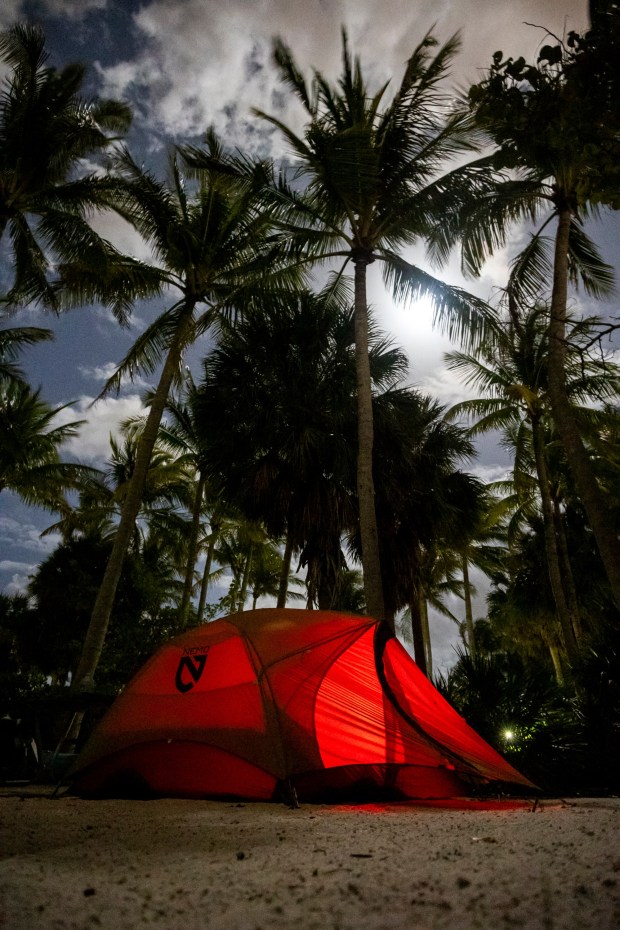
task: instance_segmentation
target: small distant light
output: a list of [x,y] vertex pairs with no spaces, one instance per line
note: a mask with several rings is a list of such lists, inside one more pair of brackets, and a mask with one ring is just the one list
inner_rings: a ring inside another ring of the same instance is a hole
[[515,732],[509,729],[505,729],[503,732],[503,736],[506,741],[512,741],[515,737]]

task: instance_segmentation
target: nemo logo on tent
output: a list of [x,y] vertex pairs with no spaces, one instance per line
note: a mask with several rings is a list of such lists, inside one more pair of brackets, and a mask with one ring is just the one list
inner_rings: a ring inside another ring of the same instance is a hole
[[[206,661],[208,651],[208,647],[202,654],[194,655],[184,654],[181,658],[178,665],[175,677],[175,685],[178,691],[182,693],[186,693],[191,690],[200,679],[203,673]],[[185,650],[186,653],[191,650]]]

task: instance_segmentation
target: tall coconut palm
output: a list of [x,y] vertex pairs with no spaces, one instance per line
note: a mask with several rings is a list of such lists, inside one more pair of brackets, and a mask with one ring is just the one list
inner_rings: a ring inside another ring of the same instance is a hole
[[[476,421],[470,432],[474,435],[493,429],[502,430],[506,445],[514,444],[514,485],[521,489],[533,461],[543,519],[550,581],[569,657],[574,656],[581,636],[581,626],[576,598],[572,596],[572,575],[569,562],[562,552],[563,533],[561,513],[554,497],[552,465],[549,452],[550,402],[548,321],[549,311],[543,306],[538,306],[514,319],[512,325],[499,325],[493,335],[472,354],[453,352],[446,356],[449,367],[463,375],[466,383],[483,390],[485,396],[457,404],[449,413],[453,417],[465,414]],[[568,331],[567,388],[576,419],[583,424],[582,430],[585,435],[587,421],[600,428],[610,419],[604,412],[592,409],[592,405],[618,395],[618,371],[612,363],[588,355],[586,347],[591,340],[596,320],[572,321]]]
[[[171,387],[180,381],[183,356],[188,347],[215,327],[219,319],[251,299],[258,300],[279,269],[277,255],[268,236],[272,222],[257,193],[264,180],[262,166],[244,182],[234,181],[205,170],[193,187],[174,157],[171,167],[171,184],[164,183],[137,165],[126,150],[117,157],[115,166],[125,185],[111,201],[111,205],[139,231],[153,252],[154,262],[149,270],[165,294],[176,294],[176,298],[138,338],[106,386],[106,390],[118,387],[124,375],[131,377],[138,371],[151,373],[162,364],[157,386],[151,397],[149,412],[138,446],[135,465],[124,502],[111,556],[95,605],[73,687],[84,689],[91,687],[107,629],[111,609],[122,566],[140,504],[149,463]],[[114,303],[124,299],[124,269],[115,277],[113,268],[102,278],[95,267],[81,267],[73,280],[74,293]],[[216,136],[210,134],[207,141],[209,155],[225,158]]]
[[541,644],[547,650],[558,682],[564,682],[568,668],[565,635],[561,625],[547,567],[547,543],[540,514],[536,513],[524,521],[511,534],[502,563],[492,579],[493,584],[487,599],[488,618],[494,631],[500,638],[505,648],[535,660],[540,659]]
[[469,654],[475,658],[477,651],[472,595],[476,592],[470,576],[470,566],[473,566],[489,578],[496,574],[500,566],[505,549],[506,534],[506,514],[507,508],[504,500],[495,495],[491,487],[487,485],[482,501],[482,506],[469,525],[469,535],[461,545],[459,553],[462,573],[463,589],[462,593],[465,610],[465,621],[462,627],[464,632],[463,639]]
[[454,551],[438,542],[427,547],[420,548],[417,554],[415,588],[412,590],[409,603],[405,610],[397,615],[395,627],[403,641],[412,645],[416,664],[427,677],[431,678],[433,674],[433,654],[431,628],[429,613],[431,608],[439,614],[451,620],[458,626],[460,620],[448,607],[448,598],[462,596],[463,584],[458,578],[459,561]]
[[[166,405],[165,420],[161,423],[157,441],[173,454],[177,463],[182,464],[192,478],[192,496],[189,508],[191,520],[186,541],[186,558],[182,598],[179,610],[179,622],[181,627],[187,626],[190,618],[191,599],[196,580],[196,562],[205,533],[203,524],[206,517],[208,501],[208,482],[196,415],[197,390],[191,375],[187,372],[184,382],[183,389],[175,395],[170,396]],[[151,395],[147,395],[146,400],[149,404]],[[210,571],[210,565],[207,569],[207,576]],[[211,504],[217,503],[212,499]]]
[[112,100],[89,101],[80,95],[85,69],[81,64],[72,64],[59,71],[48,66],[44,34],[38,26],[17,24],[0,34],[0,55],[11,68],[0,98],[0,241],[8,231],[12,264],[12,282],[1,302],[7,306],[35,300],[56,311],[60,305],[54,263],[73,262],[85,249],[112,256],[114,250],[97,237],[86,221],[89,213],[99,205],[102,192],[108,189],[109,181],[92,173],[81,177],[79,171],[82,160],[104,152],[130,124],[131,114],[126,105]]
[[[342,282],[330,283],[318,294],[302,291],[283,306],[264,303],[234,328],[223,333],[218,345],[205,360],[205,374],[197,395],[197,423],[201,430],[206,470],[227,499],[237,505],[248,517],[262,521],[273,538],[286,538],[279,603],[284,604],[292,554],[298,553],[307,575],[309,601],[324,607],[332,606],[344,560],[341,548],[342,536],[357,520],[355,497],[355,373],[351,290]],[[380,393],[388,379],[387,371],[402,370],[402,356],[374,337],[371,349],[371,365],[375,389]]]
[[230,571],[232,576],[228,592],[219,602],[219,607],[227,612],[243,611],[250,594],[256,569],[260,567],[266,557],[275,557],[277,553],[275,545],[269,538],[263,526],[258,522],[246,519],[242,517],[221,536],[218,556],[222,561],[225,572]]
[[357,365],[358,457],[357,487],[359,500],[366,601],[370,615],[385,616],[374,500],[372,391],[368,355],[367,269],[375,260],[381,263],[386,282],[396,297],[410,300],[430,296],[441,323],[453,334],[476,330],[483,319],[484,303],[456,288],[449,287],[403,257],[403,249],[424,240],[430,225],[440,220],[447,205],[462,201],[487,183],[486,172],[470,167],[444,173],[451,158],[473,148],[470,120],[448,115],[447,100],[439,86],[459,45],[455,37],[439,48],[433,36],[427,34],[409,58],[402,81],[389,102],[387,84],[371,93],[358,60],[352,58],[343,32],[342,74],[335,88],[317,71],[309,89],[288,47],[279,39],[275,45],[275,61],[283,80],[303,105],[308,124],[302,137],[277,118],[260,111],[259,115],[281,131],[294,157],[292,183],[283,176],[273,192],[273,203],[291,207],[283,233],[297,245],[301,260],[352,266],[355,291],[355,340]]
[[445,421],[443,408],[429,397],[406,388],[396,388],[377,400],[376,494],[387,615],[392,619],[401,608],[410,607],[416,663],[428,673],[429,639],[424,628],[426,604],[432,588],[437,588],[437,566],[443,564],[448,578],[454,570],[453,552],[462,548],[469,537],[469,528],[479,513],[482,488],[478,481],[458,468],[459,462],[473,455],[473,446],[463,430]]
[[[496,160],[516,172],[464,214],[447,214],[442,227],[435,230],[437,253],[445,256],[453,244],[463,240],[463,263],[469,271],[478,274],[486,257],[504,242],[515,220],[543,220],[515,264],[510,285],[511,297],[522,306],[550,291],[549,344],[549,393],[553,415],[580,497],[586,509],[616,601],[620,606],[620,540],[608,511],[571,406],[567,388],[567,303],[570,283],[581,281],[587,292],[597,297],[610,294],[614,277],[583,228],[584,220],[597,216],[600,204],[617,205],[617,169],[620,153],[616,96],[609,95],[609,80],[583,80],[597,59],[610,80],[617,60],[617,46],[610,45],[600,28],[603,19],[585,42],[572,35],[572,47],[544,46],[536,66],[527,64],[524,58],[503,60],[502,52],[497,52],[486,78],[469,90],[469,105],[477,121],[497,146]],[[620,13],[616,6],[609,5],[609,22],[619,36]],[[547,238],[544,231],[555,226],[553,237]]]
[[196,563],[200,541],[201,521],[205,503],[206,479],[200,456],[194,423],[192,399],[195,393],[195,387],[192,380],[187,378],[184,393],[170,397],[166,406],[165,421],[161,424],[159,432],[159,441],[172,451],[178,461],[183,461],[193,477],[192,498],[190,508],[191,520],[184,577],[183,593],[179,610],[179,617],[181,628],[188,625],[192,591],[194,587]]
[[201,546],[206,552],[205,564],[202,573],[199,598],[196,613],[196,624],[203,622],[209,611],[207,602],[213,582],[220,581],[227,571],[227,556],[229,543],[234,537],[238,527],[243,521],[242,515],[223,500],[221,496],[214,496],[214,501],[208,509],[209,526],[201,539]]

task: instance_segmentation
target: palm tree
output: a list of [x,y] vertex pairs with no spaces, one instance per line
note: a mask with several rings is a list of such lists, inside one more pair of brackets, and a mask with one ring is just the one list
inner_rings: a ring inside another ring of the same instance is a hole
[[558,684],[564,683],[567,670],[566,635],[561,625],[548,570],[547,542],[540,514],[536,513],[525,519],[512,532],[502,563],[492,579],[493,584],[487,599],[488,619],[494,632],[498,636],[506,651],[520,655],[523,659],[536,662],[541,659],[541,643],[548,652]]
[[[276,541],[268,541],[267,545],[262,546],[254,553],[249,580],[249,584],[252,594],[252,608],[256,609],[259,598],[268,598],[272,603],[277,599],[280,590],[282,574],[282,554]],[[288,598],[296,601],[303,600],[303,594],[296,588],[303,588],[304,584],[302,580],[294,575],[287,579],[287,592]]]
[[[226,536],[226,526],[238,525],[240,518],[222,499],[221,488],[216,489],[210,481],[205,448],[202,436],[204,429],[199,415],[200,393],[189,372],[185,374],[183,389],[177,396],[172,395],[167,402],[164,421],[160,425],[157,443],[172,454],[177,464],[183,467],[191,479],[192,489],[188,508],[191,518],[186,537],[185,566],[182,597],[179,609],[179,626],[184,629],[190,621],[192,595],[196,584],[197,560],[201,550],[205,549],[207,554],[201,580],[197,619],[198,624],[202,621],[209,583],[212,577],[215,555],[221,556],[221,550],[217,549],[220,535]],[[146,395],[146,403],[150,403],[151,394]],[[221,575],[221,566],[215,573]]]
[[[502,430],[506,444],[514,448],[514,486],[530,494],[529,470],[534,469],[542,512],[550,581],[569,657],[574,657],[581,635],[581,626],[569,560],[563,555],[564,533],[549,449],[550,409],[548,310],[543,305],[514,317],[512,324],[498,325],[494,334],[473,353],[452,352],[446,356],[450,368],[464,375],[466,384],[482,389],[484,396],[455,405],[449,413],[452,418],[464,415],[476,420],[470,431],[473,436],[494,429]],[[588,356],[587,346],[591,339],[595,320],[573,321],[568,331],[567,390],[578,422],[599,428],[610,418],[587,405],[616,396],[620,382],[613,363]]]
[[355,294],[355,338],[357,371],[358,451],[357,491],[359,500],[365,590],[368,613],[379,618],[385,615],[374,499],[372,394],[368,352],[367,266],[381,261],[386,282],[398,298],[414,299],[428,295],[433,301],[438,318],[452,335],[480,328],[485,308],[483,302],[440,281],[403,258],[402,249],[426,238],[430,225],[438,221],[449,204],[460,203],[488,182],[481,168],[466,167],[440,175],[448,160],[473,148],[470,120],[447,114],[447,99],[437,87],[459,45],[455,37],[433,54],[437,41],[427,34],[409,58],[401,84],[390,102],[386,103],[387,84],[371,94],[357,59],[353,61],[343,32],[342,76],[335,88],[318,71],[309,90],[289,50],[280,39],[275,43],[275,61],[285,82],[302,103],[308,120],[303,138],[275,117],[259,113],[283,134],[296,160],[292,184],[283,176],[273,190],[273,205],[290,207],[282,234],[297,245],[301,261],[353,265]]
[[[462,628],[464,632],[463,639],[469,655],[475,658],[478,650],[476,640],[472,598],[475,589],[471,582],[469,567],[473,566],[489,578],[496,574],[501,564],[507,536],[506,527],[506,502],[495,495],[491,487],[486,485],[481,508],[477,516],[469,525],[469,534],[459,552],[462,573],[463,595],[465,610],[465,621]],[[445,415],[449,418],[450,411]]]
[[0,242],[9,233],[13,272],[10,290],[0,301],[9,306],[35,300],[56,311],[61,306],[52,262],[74,262],[86,249],[112,258],[114,250],[97,236],[86,221],[87,214],[97,207],[110,182],[93,174],[78,176],[82,160],[104,152],[130,124],[131,114],[126,105],[113,100],[89,101],[79,96],[85,75],[83,65],[72,64],[59,71],[46,65],[45,36],[38,26],[17,24],[0,34],[0,55],[11,68],[4,92],[0,97]]
[[[20,631],[24,651],[44,673],[58,682],[67,680],[74,671],[93,601],[104,570],[111,542],[94,533],[64,541],[39,565],[28,586],[28,592],[33,602],[31,615]],[[132,551],[125,565],[101,669],[102,690],[118,692],[161,642],[175,633],[174,615],[169,606],[178,596],[178,580],[168,555],[154,540],[147,536]]]
[[170,396],[166,406],[165,420],[160,426],[158,441],[166,446],[175,456],[177,460],[183,462],[193,476],[193,494],[191,504],[191,523],[187,547],[187,553],[182,598],[179,610],[179,618],[182,629],[188,625],[191,605],[191,598],[195,582],[196,562],[200,547],[201,523],[205,507],[205,495],[207,488],[207,479],[200,451],[194,413],[195,407],[196,386],[188,373],[185,382],[184,391],[178,396]]
[[202,570],[202,577],[198,604],[196,612],[196,624],[203,622],[208,611],[207,599],[211,589],[211,582],[219,581],[226,572],[230,541],[233,539],[238,527],[243,521],[243,517],[231,506],[226,503],[221,496],[215,496],[208,509],[209,526],[201,539],[200,545],[206,552],[205,566]]
[[[145,280],[179,296],[138,338],[104,389],[118,388],[124,375],[131,377],[139,370],[150,373],[163,362],[157,386],[151,398],[149,413],[138,444],[135,465],[126,494],[112,552],[93,612],[74,682],[75,689],[90,689],[103,644],[118,581],[139,508],[150,459],[171,387],[180,380],[182,360],[186,349],[215,326],[220,318],[251,299],[256,301],[278,275],[278,254],[267,237],[272,223],[257,193],[264,182],[264,171],[260,164],[244,183],[203,170],[192,194],[176,158],[172,160],[170,186],[140,168],[125,150],[117,158],[114,164],[125,185],[117,190],[109,203],[139,231],[153,252],[155,263],[146,270]],[[114,305],[126,299],[126,269],[109,268],[103,278],[96,266],[75,268],[74,293],[90,299],[99,298]],[[208,154],[221,160],[224,154],[214,134],[207,136]],[[286,277],[278,279],[281,287],[286,284]]]
[[[527,305],[540,297],[542,287],[551,282],[548,365],[549,395],[555,423],[580,497],[586,509],[616,602],[620,606],[620,541],[599,486],[570,403],[567,385],[567,305],[569,284],[581,280],[586,291],[596,297],[610,294],[614,276],[583,229],[583,220],[598,215],[600,203],[617,204],[617,165],[620,157],[616,97],[610,98],[608,81],[582,80],[597,59],[612,73],[616,58],[603,59],[612,48],[602,32],[603,18],[585,41],[572,35],[572,48],[544,46],[535,67],[521,59],[504,61],[501,52],[496,53],[486,79],[469,90],[469,105],[478,123],[497,146],[496,159],[512,170],[509,176],[471,209],[446,216],[441,228],[435,230],[435,253],[444,257],[455,243],[462,239],[464,268],[477,275],[486,257],[504,242],[514,221],[543,219],[514,265],[509,290],[512,306]],[[620,13],[610,6],[609,14],[617,31]],[[555,235],[549,240],[543,233],[554,222]]]
[[437,541],[419,549],[416,554],[415,575],[415,585],[408,605],[403,612],[397,615],[395,624],[399,635],[403,641],[412,645],[416,663],[422,672],[430,679],[433,674],[433,654],[429,612],[429,608],[450,619],[458,626],[460,620],[447,606],[447,598],[463,596],[463,584],[457,577],[459,562],[455,551]]
[[233,526],[229,526],[227,533],[221,535],[218,556],[225,569],[231,570],[232,576],[228,592],[219,602],[219,607],[227,612],[239,612],[244,610],[252,585],[252,578],[260,576],[260,567],[269,556],[276,556],[276,548],[269,539],[264,527],[258,522],[242,518]]
[[17,359],[22,349],[26,346],[53,339],[53,333],[49,330],[36,327],[13,327],[0,330],[0,384],[11,382],[24,382],[24,373],[17,363]]
[[[224,332],[215,350],[205,359],[205,376],[198,390],[196,418],[203,442],[203,457],[210,482],[249,518],[261,521],[273,539],[286,539],[279,604],[284,605],[292,555],[298,553],[300,566],[305,569],[309,603],[324,608],[333,607],[339,597],[338,587],[347,563],[342,550],[343,534],[353,532],[358,523],[355,475],[356,434],[354,328],[349,289],[343,280],[331,282],[318,294],[302,291],[285,306],[264,304],[233,328]],[[369,359],[376,404],[381,405],[384,396],[407,369],[405,357],[371,328]]]
[[[46,535],[59,532],[65,541],[80,537],[93,537],[112,545],[120,512],[131,483],[143,422],[142,418],[131,418],[123,423],[120,438],[110,437],[110,455],[103,470],[80,481],[77,506],[67,509],[60,520],[45,530]],[[147,539],[166,553],[171,566],[176,570],[186,551],[187,521],[185,515],[193,488],[193,475],[188,471],[186,462],[171,454],[168,448],[158,442],[154,448],[149,464],[138,518],[130,546],[137,551],[146,544]]]
[[94,469],[61,460],[60,449],[64,441],[76,435],[83,420],[54,425],[54,419],[71,404],[53,408],[41,399],[39,390],[34,391],[25,383],[15,380],[0,384],[0,491],[9,490],[20,496],[25,503],[56,511],[69,509],[62,492],[80,487],[81,481],[96,474]]
[[459,461],[473,456],[473,446],[462,429],[446,422],[443,408],[429,397],[408,388],[396,387],[377,400],[374,413],[377,428],[376,463],[376,497],[387,617],[393,620],[400,609],[409,608],[416,661],[422,670],[430,673],[430,654],[429,637],[425,629],[427,601],[438,588],[438,567],[442,568],[442,576],[452,582],[456,566],[453,551],[463,549],[481,507],[482,486],[478,481],[458,468]]
[[223,496],[249,518],[262,522],[273,539],[286,539],[278,604],[284,606],[293,553],[300,553],[310,579],[309,599],[328,607],[343,560],[340,549],[343,531],[355,521],[354,491],[349,483],[355,455],[350,426],[354,424],[354,378],[352,322],[348,290],[342,282],[327,287],[318,295],[302,291],[285,305],[264,303],[234,328],[223,331],[219,344],[205,360],[204,377],[198,391],[196,411],[205,464],[210,480]]

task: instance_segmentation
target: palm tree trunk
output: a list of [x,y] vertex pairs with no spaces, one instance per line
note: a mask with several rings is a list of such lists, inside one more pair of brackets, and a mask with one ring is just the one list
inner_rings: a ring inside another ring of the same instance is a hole
[[253,558],[254,546],[250,545],[249,551],[245,560],[243,575],[238,600],[238,611],[244,611],[249,584],[249,580]]
[[364,588],[366,607],[370,616],[381,619],[385,616],[378,533],[376,517],[373,469],[373,449],[374,437],[371,380],[368,341],[368,313],[366,289],[366,270],[371,258],[364,254],[354,258],[355,276],[355,336],[358,436],[357,482]]
[[565,682],[559,650],[555,643],[548,642],[547,643],[554,670],[556,681],[559,686],[563,686]]
[[566,346],[565,342],[568,287],[568,257],[570,226],[572,213],[569,205],[562,205],[559,212],[555,246],[553,284],[549,330],[549,393],[554,421],[561,439],[578,494],[584,506],[616,604],[620,609],[620,539],[610,517],[610,511],[600,490],[588,455],[572,412],[566,388],[565,367]]
[[558,552],[568,607],[573,624],[575,638],[578,644],[582,644],[583,632],[582,618],[579,605],[573,572],[570,560],[569,550],[566,535],[565,520],[558,501],[553,496],[553,510],[555,533],[557,541]]
[[542,424],[539,418],[531,417],[532,435],[536,470],[541,500],[548,573],[557,614],[563,634],[565,648],[570,662],[575,656],[577,645],[574,632],[574,625],[567,604],[560,566],[553,514],[553,506],[550,491],[544,444],[544,436]]
[[218,520],[212,518],[211,523],[211,536],[207,551],[207,555],[202,580],[199,602],[197,610],[197,621],[200,625],[203,621],[209,583],[210,575],[221,524]]
[[293,543],[290,534],[287,532],[286,540],[281,569],[277,601],[277,608],[284,608],[286,603],[291,563],[293,551]]
[[462,565],[465,609],[465,622],[467,645],[468,651],[472,659],[476,658],[476,649],[471,592],[471,584],[469,574],[467,553],[465,550],[462,554]]
[[184,629],[188,626],[192,589],[193,591],[200,527],[200,520],[206,483],[206,477],[203,473],[199,472],[192,513],[192,520],[182,598],[179,613],[180,629]]
[[180,325],[167,355],[157,388],[151,404],[146,424],[138,445],[134,470],[130,480],[113,546],[95,602],[79,662],[71,685],[74,690],[88,691],[94,689],[94,675],[98,665],[105,640],[116,593],[125,557],[134,529],[141,502],[150,460],[172,382],[179,367],[185,336],[190,326],[193,307],[188,305],[184,320]]
[[420,592],[420,608],[421,624],[424,642],[426,674],[430,680],[432,676],[433,661],[432,654],[432,645],[431,641],[428,611],[428,602],[423,587]]
[[423,619],[421,613],[421,599],[417,583],[412,590],[409,605],[414,652],[414,658],[417,665],[424,675],[428,676],[427,663],[427,651],[425,645],[425,641]]

